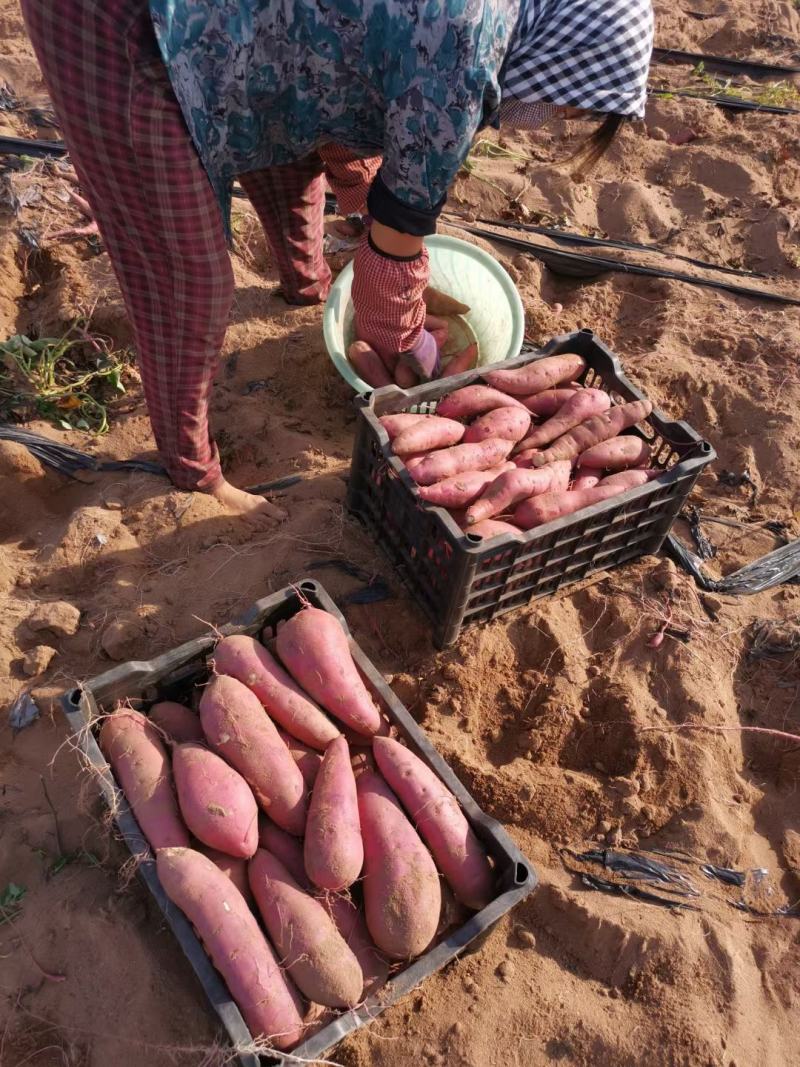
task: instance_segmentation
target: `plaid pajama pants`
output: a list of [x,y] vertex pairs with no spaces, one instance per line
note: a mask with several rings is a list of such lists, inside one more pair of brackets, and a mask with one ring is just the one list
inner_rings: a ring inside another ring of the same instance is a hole
[[[179,488],[211,490],[222,480],[218,453],[207,426],[209,399],[233,296],[233,275],[219,207],[186,127],[156,43],[145,0],[22,0],[23,14],[83,190],[92,207],[133,324],[139,366],[154,436],[169,476]],[[240,179],[265,229],[286,299],[291,303],[317,303],[327,296],[331,275],[322,255],[325,174],[346,213],[361,209],[380,159],[357,160],[344,147],[329,145],[299,163],[248,174]]]

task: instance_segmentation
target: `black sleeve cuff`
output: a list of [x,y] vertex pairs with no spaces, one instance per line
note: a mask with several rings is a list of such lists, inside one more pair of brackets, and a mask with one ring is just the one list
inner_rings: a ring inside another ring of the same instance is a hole
[[410,256],[401,256],[393,255],[379,248],[373,241],[371,233],[368,234],[368,243],[372,251],[386,259],[396,262],[413,262],[419,260],[422,254],[422,251]]
[[436,233],[436,222],[446,203],[446,195],[434,208],[426,209],[413,207],[396,197],[386,186],[379,172],[372,184],[368,195],[367,206],[369,214],[373,219],[399,232],[416,236],[426,236]]

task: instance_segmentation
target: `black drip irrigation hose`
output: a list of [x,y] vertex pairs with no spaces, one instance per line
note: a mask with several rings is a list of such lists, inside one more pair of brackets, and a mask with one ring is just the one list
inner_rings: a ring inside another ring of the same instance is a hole
[[649,88],[648,95],[659,97],[680,97],[708,101],[722,108],[737,111],[753,111],[770,114],[789,115],[800,115],[800,109],[783,106],[764,104],[738,97],[719,94],[705,94],[688,90],[683,90],[664,88]]
[[775,292],[694,276],[677,271],[646,266],[603,257],[559,250],[527,240],[515,238],[470,225],[461,225],[460,228],[476,236],[501,243],[527,253],[543,262],[555,273],[577,278],[589,279],[604,273],[615,272],[679,281],[698,286],[715,289],[755,299],[800,307],[800,300]]
[[671,533],[666,539],[664,545],[666,552],[693,577],[702,590],[733,595],[752,595],[785,583],[796,583],[800,574],[800,538],[788,543],[720,579],[715,579],[706,574],[701,565],[701,560]]
[[695,65],[702,63],[705,67],[717,69],[725,73],[735,74],[739,73],[754,77],[800,74],[800,66],[789,66],[768,64],[753,60],[745,60],[685,51],[677,49],[653,48],[653,59],[655,63],[674,64],[690,64]]
[[0,138],[0,154],[24,156],[36,158],[61,157],[67,155],[67,148],[63,142],[21,138],[3,135]]
[[647,252],[678,260],[702,268],[741,277],[764,278],[765,274],[720,265],[685,255],[659,246],[594,237],[542,226],[483,218],[476,220],[482,224],[535,233],[549,237],[553,240],[560,243],[612,248]]

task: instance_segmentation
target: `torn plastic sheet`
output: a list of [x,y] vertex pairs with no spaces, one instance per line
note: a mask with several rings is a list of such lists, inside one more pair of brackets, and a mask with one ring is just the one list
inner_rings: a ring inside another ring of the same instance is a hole
[[800,578],[800,538],[774,550],[759,559],[720,579],[716,579],[706,574],[702,566],[702,561],[673,534],[669,534],[664,543],[665,551],[692,576],[703,590],[736,595],[752,595],[785,583],[796,584]]
[[8,715],[9,726],[15,731],[19,731],[29,726],[40,717],[40,710],[28,691],[21,692],[10,707]]

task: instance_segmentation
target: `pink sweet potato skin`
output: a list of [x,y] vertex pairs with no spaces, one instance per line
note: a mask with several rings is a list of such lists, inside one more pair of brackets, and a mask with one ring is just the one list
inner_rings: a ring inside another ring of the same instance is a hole
[[515,443],[521,440],[529,430],[531,423],[531,417],[529,413],[519,408],[513,407],[502,407],[490,411],[479,417],[467,427],[463,437],[464,443],[473,443],[496,437],[511,441]]
[[373,752],[379,768],[390,787],[398,797],[424,841],[428,845],[439,868],[458,899],[472,909],[479,910],[487,905],[494,895],[494,878],[488,856],[470,826],[456,799],[429,767],[404,745],[391,738],[375,738]]
[[252,899],[248,878],[246,859],[233,857],[225,853],[201,844],[198,850],[215,864],[233,883],[245,899],[249,905]]
[[434,452],[406,464],[409,474],[418,485],[431,485],[467,471],[484,470],[498,465],[506,460],[513,446],[513,442],[497,438],[491,438],[479,443],[462,444]]
[[418,490],[420,498],[430,504],[448,508],[462,508],[475,501],[495,479],[506,471],[514,468],[514,463],[507,462],[484,471],[470,471],[443,480],[428,486],[420,486]]
[[258,842],[258,808],[252,792],[244,778],[217,755],[201,745],[188,743],[174,747],[173,756],[173,770],[181,813],[189,829],[203,844],[233,856],[246,859],[254,855]]
[[449,418],[467,418],[487,412],[499,407],[519,407],[527,411],[524,405],[514,398],[500,391],[481,384],[473,384],[457,390],[442,399],[438,403],[436,411],[437,415]]
[[404,413],[398,413],[382,416],[379,420],[391,441],[406,429],[415,424],[430,418],[430,416],[420,414]]
[[307,788],[310,792],[313,787],[322,759],[321,754],[290,735],[278,727],[278,734],[286,746],[295,762],[300,770]]
[[331,1007],[349,1008],[358,1003],[363,992],[363,975],[357,959],[342,937],[322,904],[304,891],[294,880],[281,862],[267,850],[259,849],[250,862],[248,872],[252,891],[269,936],[281,957],[283,964],[302,992],[313,1002]]
[[276,645],[280,659],[299,684],[333,716],[357,732],[367,736],[377,733],[381,726],[380,714],[363,682],[353,661],[347,637],[336,617],[322,610],[312,607],[306,607],[290,618],[278,630]]
[[357,341],[352,344],[348,350],[348,359],[360,377],[375,389],[394,384],[393,379],[377,352],[365,342]]
[[313,883],[319,888],[331,891],[342,891],[355,882],[361,871],[364,855],[358,810],[356,787],[347,741],[342,737],[331,742],[325,753],[310,801],[304,841],[305,870]]
[[578,386],[564,386],[566,387],[550,389],[528,396],[520,396],[519,398],[536,418],[549,418],[558,412],[560,408],[577,390]]
[[459,374],[467,372],[475,367],[478,359],[478,345],[474,343],[469,345],[459,353],[454,354],[442,372],[440,378],[450,377]]
[[518,537],[522,536],[523,532],[520,528],[510,523],[494,519],[484,519],[467,528],[469,533],[483,538],[486,540],[499,536],[504,536],[509,535]]
[[398,435],[392,443],[395,454],[399,456],[408,456],[451,446],[458,443],[464,435],[465,429],[463,424],[456,420],[435,416],[413,425]]
[[[601,484],[592,488],[548,493],[524,501],[514,512],[514,522],[524,529],[530,529],[566,515],[571,514],[612,497],[633,486],[629,484]],[[630,474],[643,472],[624,472]]]
[[620,486],[625,489],[633,488],[643,485],[657,477],[664,472],[659,469],[637,469],[622,471],[605,476],[600,482],[600,486]]
[[[468,526],[508,511],[512,506],[529,497],[550,491],[556,478],[560,484],[563,473],[558,465],[554,465],[536,470],[514,468],[495,479],[478,500],[467,509],[466,520]],[[569,478],[569,464],[566,463],[566,477]]]
[[376,946],[391,959],[410,959],[423,952],[435,936],[441,909],[441,891],[437,871],[432,859],[416,831],[404,814],[397,799],[381,776],[369,769],[364,769],[356,779],[365,858],[362,884],[367,927]]
[[574,490],[588,489],[598,485],[603,476],[603,471],[596,468],[587,466],[579,469],[575,477],[571,488]]
[[164,701],[153,704],[149,711],[149,719],[165,734],[168,741],[179,744],[189,742],[200,743],[204,741],[204,736],[199,718],[196,712],[181,704],[170,701]]
[[588,449],[578,457],[577,464],[579,468],[587,467],[611,471],[619,471],[649,462],[651,452],[650,445],[643,439],[635,435],[624,435],[598,444]]
[[566,459],[573,460],[595,445],[617,436],[627,429],[644,420],[652,410],[652,404],[648,401],[633,401],[621,405],[617,405],[602,413],[593,416],[564,434],[533,458],[533,466],[542,466],[554,461]]
[[389,966],[387,961],[374,944],[369,934],[365,920],[360,910],[349,897],[332,893],[321,894],[318,898],[328,912],[341,935],[358,960],[364,979],[363,997],[371,996],[384,986],[389,976]]
[[558,412],[539,426],[533,429],[517,446],[520,451],[533,448],[542,448],[592,416],[603,413],[611,407],[611,400],[609,394],[600,389],[587,388],[577,391],[559,408]]
[[99,733],[99,744],[108,760],[145,837],[154,850],[170,846],[189,847],[189,835],[179,811],[168,754],[157,730],[143,714],[127,709],[120,709],[105,719]]
[[298,1042],[302,1034],[302,1003],[294,987],[285,976],[246,901],[227,876],[207,857],[190,848],[164,848],[157,851],[157,874],[167,896],[185,915],[194,927],[217,969],[221,974],[253,1035],[269,1038],[278,1049],[288,1049]]
[[215,648],[211,662],[216,673],[229,675],[246,685],[258,698],[272,719],[298,740],[322,752],[339,733],[338,727],[333,724],[259,641],[246,635],[232,635],[221,640]]
[[287,833],[262,814],[259,821],[259,847],[268,851],[278,858],[298,885],[306,891],[311,892],[313,887],[306,874],[304,862],[303,841]]
[[304,830],[307,806],[307,791],[302,775],[257,697],[242,683],[226,675],[214,676],[204,691],[200,704],[200,715],[203,728],[210,746],[239,772],[249,784],[259,805],[277,823],[289,832],[301,837]]
[[547,357],[537,360],[523,367],[511,370],[500,370],[487,373],[485,377],[490,386],[515,396],[523,396],[540,393],[577,378],[586,368],[586,362],[578,355],[569,353]]

